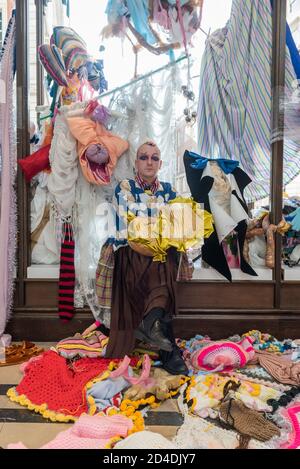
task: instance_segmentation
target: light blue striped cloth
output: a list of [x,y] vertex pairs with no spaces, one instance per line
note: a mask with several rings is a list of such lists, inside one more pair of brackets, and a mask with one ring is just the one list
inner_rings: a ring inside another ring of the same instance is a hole
[[[208,37],[201,65],[198,113],[198,133],[199,153],[206,157],[235,159],[240,161],[241,166],[253,180],[246,194],[248,200],[257,200],[270,195],[271,131],[271,98],[272,28],[272,12],[270,0],[233,0],[230,19],[225,27],[215,32]],[[297,153],[300,149],[299,143],[285,139],[284,150],[284,186],[300,173],[300,158]],[[288,48],[286,58],[286,88],[291,91],[292,83],[296,78]]]

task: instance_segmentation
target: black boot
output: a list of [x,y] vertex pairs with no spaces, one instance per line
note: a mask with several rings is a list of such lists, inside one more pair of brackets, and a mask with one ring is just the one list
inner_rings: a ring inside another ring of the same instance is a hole
[[160,360],[162,361],[162,367],[171,374],[176,375],[182,374],[183,375],[188,375],[189,371],[182,357],[181,349],[176,345],[173,329],[172,323],[172,319],[170,316],[166,316],[164,321],[162,321],[162,328],[165,335],[171,341],[172,345],[172,351],[168,352],[161,349],[159,353]]
[[104,324],[102,324],[96,328],[96,330],[101,332],[107,337],[109,337],[110,331],[109,327],[108,329]]
[[148,314],[142,321],[139,327],[135,332],[135,337],[140,340],[156,346],[162,350],[171,352],[173,347],[170,341],[164,334],[162,328],[161,319],[164,315],[164,310],[160,308],[153,308]]

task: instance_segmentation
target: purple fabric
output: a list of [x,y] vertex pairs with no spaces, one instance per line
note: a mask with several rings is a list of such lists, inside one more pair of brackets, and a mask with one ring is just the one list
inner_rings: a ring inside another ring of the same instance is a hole
[[107,149],[99,144],[91,144],[86,151],[86,157],[89,161],[100,165],[105,164],[109,161],[109,155]]
[[1,342],[9,343],[10,336],[4,334],[5,328],[11,312],[13,297],[14,277],[16,246],[16,198],[14,187],[16,172],[16,141],[14,121],[13,91],[14,71],[14,61],[15,43],[16,37],[15,16],[13,15],[10,21],[7,32],[1,57],[0,70],[0,81],[3,86],[4,96],[0,95],[0,132],[1,164],[1,186],[0,201],[1,205],[0,222],[0,336]]
[[98,105],[94,110],[91,117],[94,121],[98,122],[103,125],[106,126],[110,117],[110,114],[106,107],[102,105]]

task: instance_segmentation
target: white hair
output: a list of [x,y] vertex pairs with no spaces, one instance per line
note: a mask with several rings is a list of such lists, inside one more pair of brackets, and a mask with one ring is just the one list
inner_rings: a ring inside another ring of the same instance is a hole
[[147,145],[154,146],[159,150],[159,154],[160,152],[159,148],[156,142],[151,139],[145,139],[138,147],[136,152],[136,156],[137,155],[142,146]]

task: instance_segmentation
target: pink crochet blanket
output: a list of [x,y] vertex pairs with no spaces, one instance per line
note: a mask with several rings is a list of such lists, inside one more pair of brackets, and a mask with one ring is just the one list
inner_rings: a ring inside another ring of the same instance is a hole
[[[40,448],[41,449],[104,449],[109,443],[112,438],[117,437],[126,437],[129,430],[131,430],[133,426],[133,421],[123,415],[105,416],[96,416],[82,415],[74,425],[67,430],[60,433],[51,441]],[[29,449],[21,442],[14,444],[9,444],[6,449]]]

